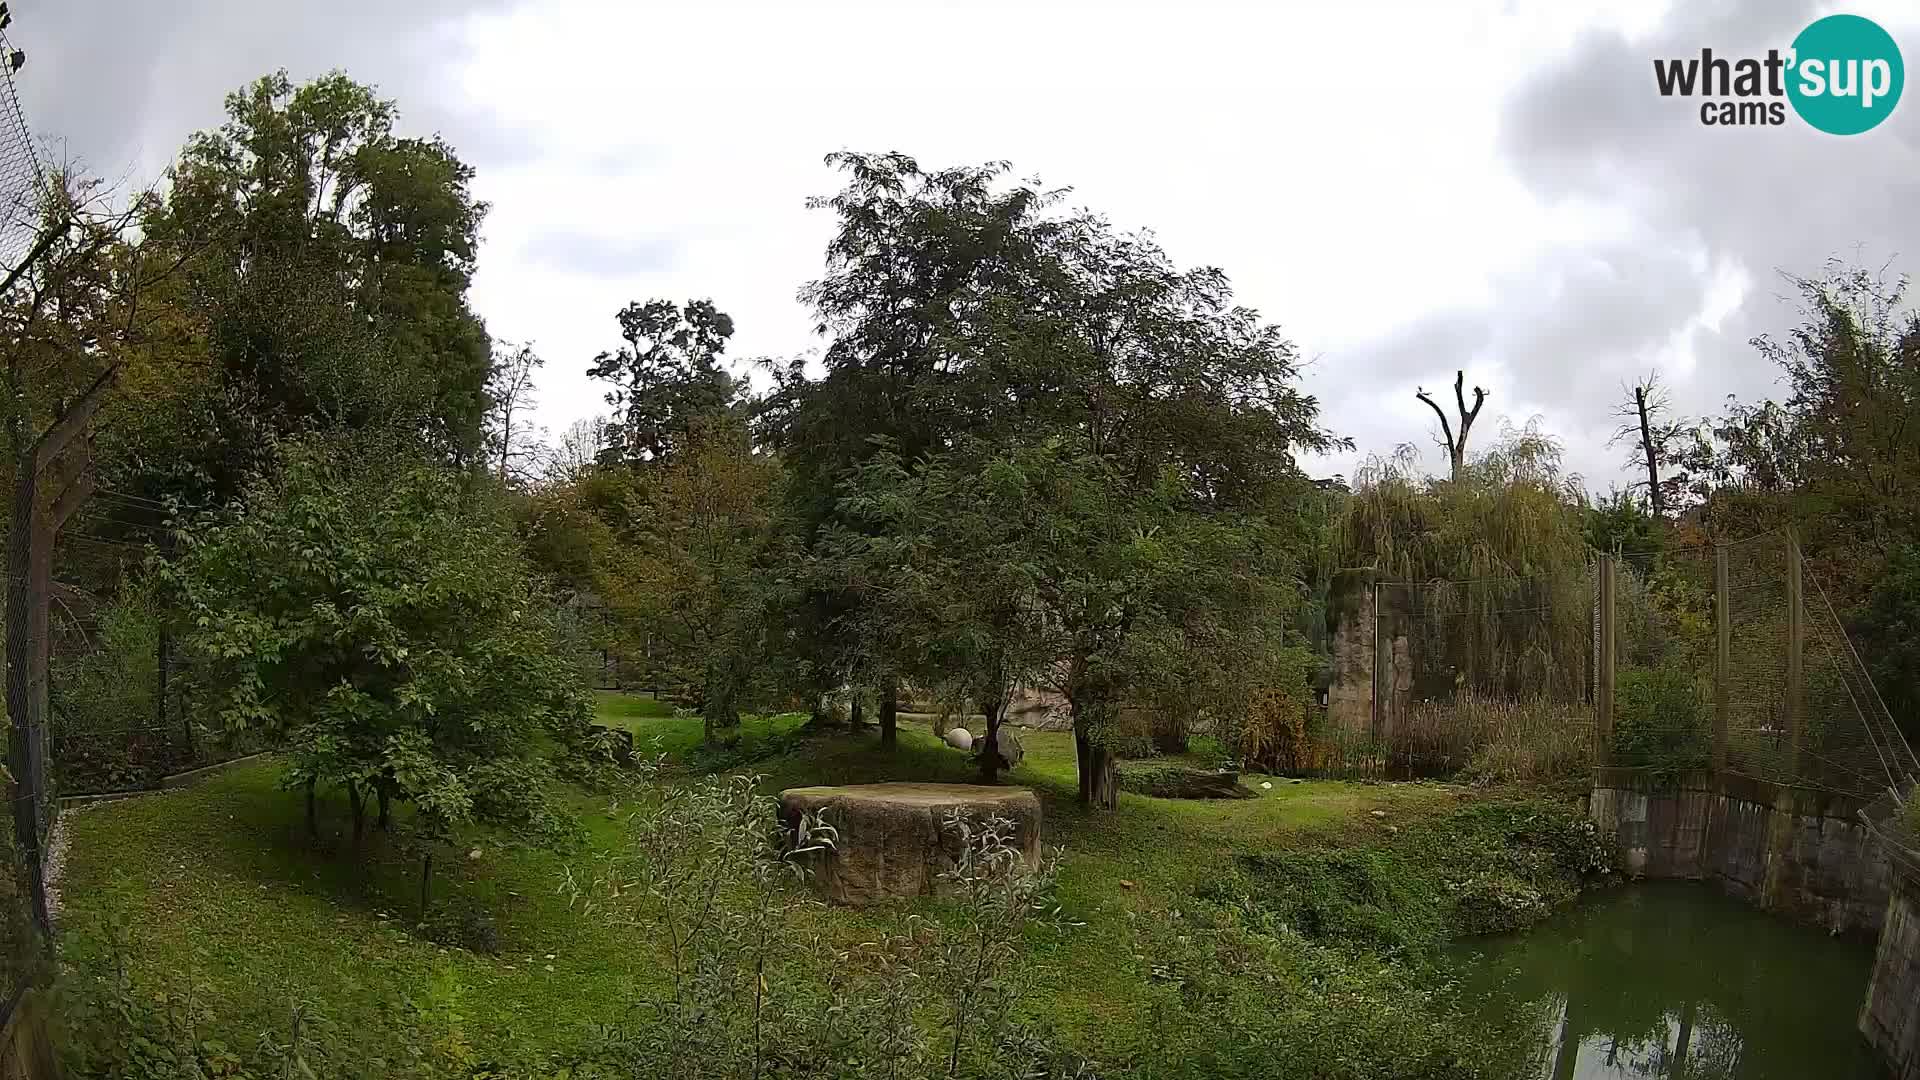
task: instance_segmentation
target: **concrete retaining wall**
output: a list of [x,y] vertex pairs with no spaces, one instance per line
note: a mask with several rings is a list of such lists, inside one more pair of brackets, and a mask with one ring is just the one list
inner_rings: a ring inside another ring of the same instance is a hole
[[1698,773],[1663,783],[1634,769],[1598,769],[1589,805],[1591,820],[1616,843],[1625,871],[1633,876],[1707,881],[1761,908],[1838,932],[1877,933],[1887,917],[1893,876],[1884,853],[1857,814],[1863,804],[1841,796],[1740,777]]
[[1874,971],[1857,1023],[1862,1033],[1881,1054],[1895,1080],[1920,1080],[1920,883],[1914,870],[1898,874],[1877,949]]

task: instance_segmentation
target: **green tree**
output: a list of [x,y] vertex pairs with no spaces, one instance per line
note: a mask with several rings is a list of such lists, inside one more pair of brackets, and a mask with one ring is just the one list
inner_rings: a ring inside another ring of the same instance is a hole
[[703,717],[706,740],[715,744],[732,737],[767,644],[766,561],[775,550],[779,531],[777,497],[780,474],[778,461],[753,449],[743,426],[714,417],[689,426],[673,455],[637,476],[624,527],[599,574],[603,594],[634,640],[644,640],[655,663],[690,694]]
[[[884,440],[909,472],[937,459],[970,433],[991,433],[1011,455],[1061,437],[1067,459],[1089,463],[1077,475],[1119,507],[1173,482],[1165,497],[1177,521],[1255,515],[1297,521],[1312,489],[1294,460],[1300,449],[1333,447],[1336,441],[1317,426],[1317,402],[1296,388],[1297,356],[1278,329],[1234,301],[1230,284],[1217,268],[1182,270],[1146,235],[1122,234],[1089,213],[1054,213],[1060,193],[1003,181],[1005,163],[927,172],[904,154],[831,156],[850,178],[842,193],[815,203],[838,214],[842,226],[828,249],[828,273],[803,291],[832,340],[823,357],[824,378],[806,381],[795,368],[782,373],[763,417],[791,461],[798,520],[810,544],[838,523],[837,484]],[[1088,622],[1079,668],[1067,662],[1091,717],[1117,711],[1121,695],[1144,690],[1137,665],[1106,686],[1088,651],[1110,654],[1108,636]],[[867,589],[843,587],[815,591],[812,621],[828,629],[876,616]],[[873,636],[821,633],[820,670],[847,671],[858,665],[847,646]],[[1111,778],[1102,748],[1087,761]],[[1089,726],[1085,745],[1100,744]]]
[[630,304],[617,314],[623,346],[597,355],[587,374],[615,384],[605,399],[616,411],[616,420],[606,426],[607,451],[614,459],[635,462],[666,460],[686,438],[692,425],[731,411],[743,403],[747,390],[746,380],[735,378],[721,366],[726,341],[734,332],[733,320],[707,300],[691,300],[679,307],[664,298]]
[[544,767],[534,752],[535,736],[546,730],[571,738],[584,724],[588,707],[565,658],[555,650],[546,605],[534,589],[505,514],[469,480],[420,455],[403,435],[290,443],[273,473],[250,484],[242,504],[192,520],[181,529],[181,558],[161,569],[189,615],[190,633],[183,646],[214,663],[219,720],[230,730],[258,729],[284,741],[290,753],[287,783],[307,790],[308,829],[316,831],[314,793],[322,784],[347,790],[356,845],[364,833],[368,796],[377,797],[384,826],[391,798],[412,802],[423,834],[431,841],[474,819],[534,828],[553,822],[543,800]]
[[471,197],[472,171],[443,140],[400,137],[396,105],[338,72],[296,87],[283,72],[262,78],[226,98],[226,123],[191,137],[169,173],[170,185],[142,220],[149,241],[166,251],[200,251],[171,301],[187,316],[168,347],[191,359],[190,377],[154,386],[114,450],[117,487],[152,495],[173,493],[198,506],[226,501],[272,459],[271,446],[279,438],[323,428],[389,426],[415,429],[435,451],[460,464],[481,463],[491,363],[488,336],[467,300],[485,205]]
[[[834,213],[839,227],[827,247],[825,274],[801,290],[829,343],[821,356],[822,378],[808,378],[801,360],[773,371],[775,390],[757,409],[763,436],[780,451],[791,478],[788,494],[801,546],[815,545],[831,528],[851,526],[836,518],[841,480],[875,453],[874,438],[884,439],[909,470],[965,432],[991,430],[992,415],[1009,391],[998,365],[1014,326],[1027,323],[1046,276],[1045,238],[1060,227],[1043,212],[1058,196],[1026,184],[1002,185],[1006,163],[928,170],[905,154],[835,153],[826,161],[847,176],[843,190],[809,204]],[[787,641],[816,698],[851,678],[871,678],[895,666],[856,647],[875,638],[848,630],[877,611],[856,581],[832,578],[812,582],[788,609]],[[890,698],[883,688],[881,738],[892,742]]]
[[1030,560],[1029,531],[1042,524],[1022,479],[992,457],[990,447],[975,443],[910,469],[897,453],[883,449],[857,468],[843,487],[836,518],[814,550],[817,578],[829,587],[862,589],[870,610],[846,628],[863,656],[872,658],[883,683],[905,678],[949,700],[975,701],[987,720],[979,756],[983,782],[994,782],[1000,762],[999,732],[1015,693],[1049,673],[1063,646],[1039,592],[1038,567]]
[[1592,633],[1588,539],[1607,539],[1619,521],[1607,513],[1591,518],[1578,480],[1561,471],[1559,443],[1532,425],[1505,429],[1499,442],[1469,462],[1459,480],[1435,481],[1419,477],[1409,456],[1372,460],[1356,472],[1354,491],[1336,522],[1333,544],[1337,566],[1371,568],[1371,578],[1397,584],[1383,593],[1381,618],[1407,620],[1393,630],[1417,641],[1416,681],[1435,688],[1468,688],[1500,698],[1549,692],[1566,701],[1581,692]]

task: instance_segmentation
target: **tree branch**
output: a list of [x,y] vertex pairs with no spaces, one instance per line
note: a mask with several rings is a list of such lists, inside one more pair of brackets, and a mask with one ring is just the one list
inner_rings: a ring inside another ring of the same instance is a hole
[[1457,370],[1454,386],[1456,401],[1461,417],[1458,452],[1463,456],[1469,430],[1480,412],[1486,397],[1486,391],[1478,385],[1474,387],[1475,400],[1471,410],[1466,407],[1463,394],[1464,378],[1464,370]]
[[1449,420],[1443,410],[1431,396],[1422,388],[1417,388],[1416,397],[1427,404],[1434,411],[1442,426],[1444,444],[1450,456],[1455,453],[1455,444]]
[[63,413],[36,442],[30,456],[31,466],[36,473],[46,469],[84,428],[105,402],[106,394],[123,365],[117,361],[104,369],[78,400]]

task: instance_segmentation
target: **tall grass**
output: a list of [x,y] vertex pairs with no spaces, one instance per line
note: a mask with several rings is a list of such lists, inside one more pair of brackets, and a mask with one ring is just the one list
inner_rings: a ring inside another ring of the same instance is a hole
[[1295,770],[1303,774],[1339,778],[1457,777],[1479,783],[1547,783],[1579,777],[1592,766],[1594,746],[1593,722],[1587,707],[1538,698],[1507,700],[1466,692],[1450,702],[1419,702],[1389,721],[1382,736],[1336,729],[1321,723],[1309,730]]

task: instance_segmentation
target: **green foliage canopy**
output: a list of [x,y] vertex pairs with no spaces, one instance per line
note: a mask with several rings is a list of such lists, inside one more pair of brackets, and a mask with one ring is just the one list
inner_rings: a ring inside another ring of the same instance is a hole
[[217,664],[220,717],[228,729],[260,729],[285,740],[291,754],[289,782],[345,785],[353,792],[380,791],[413,802],[436,832],[477,818],[531,826],[544,821],[534,739],[545,730],[572,736],[585,721],[588,705],[554,647],[543,600],[533,590],[514,537],[501,512],[457,475],[393,441],[364,437],[290,444],[275,475],[253,482],[242,505],[189,522],[181,529],[181,557],[161,570],[190,617],[186,646]]

